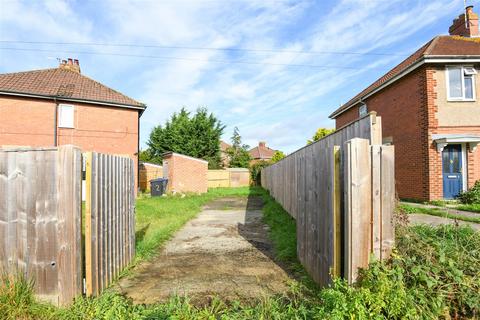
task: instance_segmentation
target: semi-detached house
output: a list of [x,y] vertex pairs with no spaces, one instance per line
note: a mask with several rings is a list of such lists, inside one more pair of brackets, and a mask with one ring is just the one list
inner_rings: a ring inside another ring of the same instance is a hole
[[399,198],[424,200],[451,199],[474,184],[480,177],[480,148],[476,148],[480,141],[480,44],[478,16],[470,5],[453,23],[449,29],[449,35],[435,37],[406,59],[330,115],[336,122],[336,127],[340,128],[372,111],[382,117],[382,126],[384,142],[395,146],[395,175]]
[[91,151],[128,156],[135,160],[135,168],[138,164],[139,136],[140,117],[145,109],[145,105],[92,79],[81,74],[78,60],[68,59],[61,62],[58,68],[4,74],[0,74],[0,147],[16,146],[48,147],[69,144],[76,145],[84,151]]

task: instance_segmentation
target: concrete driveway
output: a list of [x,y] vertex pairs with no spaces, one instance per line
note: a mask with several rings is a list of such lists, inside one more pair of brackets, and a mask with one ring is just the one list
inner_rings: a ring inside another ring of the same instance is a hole
[[119,290],[137,303],[152,303],[164,301],[173,295],[186,295],[195,303],[205,303],[214,296],[219,296],[224,300],[246,300],[283,292],[288,289],[287,284],[291,279],[282,266],[274,261],[272,244],[268,238],[268,226],[262,222],[262,199],[258,197],[236,198],[219,199],[207,205],[197,217],[186,224],[162,250],[157,258],[136,268],[132,276],[121,280],[118,285]]

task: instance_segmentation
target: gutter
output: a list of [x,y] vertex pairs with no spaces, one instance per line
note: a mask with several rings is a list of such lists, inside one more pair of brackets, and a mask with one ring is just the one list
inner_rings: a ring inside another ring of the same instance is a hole
[[425,56],[418,60],[398,74],[392,78],[388,80],[378,87],[372,91],[359,98],[359,100],[351,103],[349,106],[342,110],[338,110],[329,115],[329,119],[334,119],[354,106],[362,102],[366,99],[373,95],[382,90],[386,87],[407,75],[419,67],[425,64],[444,63],[458,62],[467,63],[480,63],[480,56],[477,55],[473,56],[457,55],[455,56]]
[[24,93],[12,91],[0,91],[0,95],[10,95],[24,97],[28,97],[44,99],[52,99],[56,101],[79,102],[89,104],[97,104],[116,107],[140,110],[140,116],[144,111],[146,109],[146,105],[140,106],[131,105],[118,103],[114,103],[103,101],[96,100],[80,99],[71,98],[58,96],[48,95],[34,94]]

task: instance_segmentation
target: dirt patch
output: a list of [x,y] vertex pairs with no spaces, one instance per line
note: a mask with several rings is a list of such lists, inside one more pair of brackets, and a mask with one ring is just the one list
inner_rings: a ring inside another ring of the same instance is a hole
[[268,227],[262,221],[262,200],[259,196],[247,198],[223,198],[208,204],[196,218],[187,223],[163,249],[157,258],[150,262],[140,265],[135,271],[133,276],[121,280],[118,285],[118,289],[137,303],[152,303],[166,301],[171,295],[187,295],[195,304],[201,304],[210,300],[212,296],[218,296],[225,300],[247,300],[283,292],[288,289],[287,283],[292,279],[283,268],[273,260],[273,247],[268,237]]

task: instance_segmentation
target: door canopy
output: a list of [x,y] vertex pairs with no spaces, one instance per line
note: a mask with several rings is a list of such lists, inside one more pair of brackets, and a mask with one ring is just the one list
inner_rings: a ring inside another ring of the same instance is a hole
[[480,135],[460,134],[432,134],[432,139],[436,144],[438,152],[442,152],[445,147],[450,144],[468,143],[470,152],[474,152],[477,146],[480,142]]

